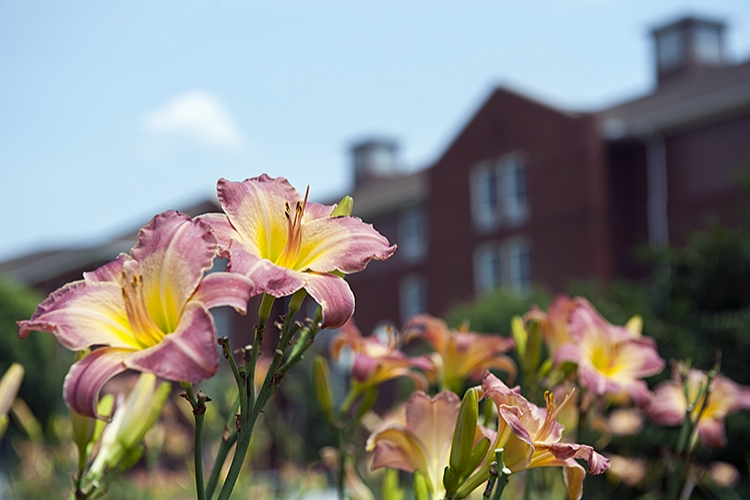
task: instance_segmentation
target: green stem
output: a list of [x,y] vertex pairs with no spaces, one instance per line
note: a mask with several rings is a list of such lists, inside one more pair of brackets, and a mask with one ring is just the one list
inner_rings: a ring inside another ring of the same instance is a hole
[[[294,294],[290,301],[287,313],[284,318],[281,335],[273,359],[261,388],[256,398],[251,398],[247,409],[241,407],[240,426],[236,449],[226,478],[219,495],[219,500],[228,500],[239,476],[250,442],[254,426],[262,409],[274,391],[280,380],[278,370],[286,349],[295,330],[291,328],[293,318],[300,307],[305,295],[304,288]],[[265,323],[270,313],[270,304],[266,304],[268,295],[264,295],[259,314],[259,326],[256,330],[256,342],[253,348],[249,369],[246,374],[249,378],[248,391],[254,391],[253,386],[254,373]]]
[[186,389],[187,398],[193,410],[195,422],[194,454],[195,477],[197,500],[206,500],[205,493],[202,458],[202,434],[205,410],[206,410],[205,404],[206,398],[199,393],[198,399],[195,398],[192,384],[186,383],[182,386]]
[[204,417],[204,413],[197,413],[195,416],[195,441],[194,452],[195,476],[197,495],[197,500],[206,500],[203,471],[202,456],[202,434]]
[[268,294],[264,294],[261,303],[258,314],[258,323],[256,327],[250,360],[246,362],[247,391],[248,395],[245,405],[241,406],[241,413],[246,414],[255,403],[255,394],[254,379],[257,360],[260,353],[264,336],[266,323],[270,315],[272,306],[275,298]]
[[238,434],[237,430],[233,430],[226,440],[222,439],[217,454],[206,488],[206,498],[209,499],[213,498],[213,495],[217,486],[221,470],[226,460],[228,453],[233,445],[237,442]]

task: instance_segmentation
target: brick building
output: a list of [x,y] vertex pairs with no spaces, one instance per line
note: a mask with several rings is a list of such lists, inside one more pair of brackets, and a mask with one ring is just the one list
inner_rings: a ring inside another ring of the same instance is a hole
[[[364,272],[348,277],[358,301],[356,320],[365,333],[383,319],[397,324],[420,311],[440,315],[456,304],[502,286],[521,292],[534,283],[559,291],[573,278],[639,277],[644,272],[633,257],[637,245],[680,243],[709,216],[731,223],[737,220],[737,207],[743,196],[738,176],[750,165],[750,62],[731,64],[724,55],[724,24],[697,18],[686,18],[652,31],[657,87],[647,96],[591,113],[561,110],[503,87],[493,91],[434,164],[419,172],[404,174],[398,165],[396,142],[380,139],[358,143],[352,150],[354,180],[355,215],[371,223],[400,248],[387,262],[372,262]],[[102,246],[40,252],[0,264],[0,274],[8,274],[45,294],[108,261],[135,244],[136,230]],[[222,331],[250,331],[249,319],[217,312]],[[184,211],[192,215],[220,210],[216,201],[206,201]]]
[[423,171],[406,175],[398,173],[395,144],[387,141],[368,141],[353,148],[355,214],[371,222],[401,248],[389,262],[372,262],[366,271],[349,278],[358,300],[356,320],[365,332],[384,319],[397,324],[422,311],[440,315],[456,304],[501,286],[520,291],[535,283],[560,291],[573,278],[639,277],[645,272],[634,259],[634,249],[640,244],[660,245],[684,242],[687,235],[713,217],[729,223],[737,221],[738,206],[743,197],[739,177],[750,165],[750,62],[731,64],[724,55],[724,24],[697,18],[686,18],[652,31],[658,86],[646,96],[592,113],[563,111],[505,88],[495,89],[436,162]]

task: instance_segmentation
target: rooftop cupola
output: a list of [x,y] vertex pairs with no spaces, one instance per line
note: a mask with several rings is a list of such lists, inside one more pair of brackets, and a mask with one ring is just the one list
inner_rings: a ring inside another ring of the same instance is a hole
[[726,57],[724,51],[724,37],[725,23],[694,17],[686,17],[667,25],[654,29],[652,33],[655,48],[658,83],[659,85],[682,78],[701,74],[726,64]]
[[398,174],[397,156],[398,148],[396,142],[392,140],[376,139],[371,139],[358,142],[353,145],[351,151],[352,151],[355,177],[355,185],[360,185],[370,179],[386,177],[390,177]]

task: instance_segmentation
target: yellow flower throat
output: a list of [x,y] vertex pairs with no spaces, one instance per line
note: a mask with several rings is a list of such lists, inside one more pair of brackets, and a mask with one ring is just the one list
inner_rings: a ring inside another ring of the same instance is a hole
[[309,190],[308,185],[303,202],[297,201],[294,213],[292,216],[290,204],[286,202],[285,216],[287,220],[287,238],[286,245],[277,259],[275,264],[279,266],[293,269],[299,258],[302,242],[302,236],[301,232],[302,222],[308,198]]

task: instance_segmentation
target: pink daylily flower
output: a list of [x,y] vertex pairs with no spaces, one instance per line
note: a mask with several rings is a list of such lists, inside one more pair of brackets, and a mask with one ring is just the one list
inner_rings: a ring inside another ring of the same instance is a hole
[[578,375],[580,384],[600,396],[606,394],[616,396],[629,395],[637,405],[642,406],[648,403],[651,394],[642,378],[660,373],[664,369],[665,361],[658,355],[654,339],[640,336],[640,331],[635,328],[612,325],[602,318],[587,301],[578,298],[577,305],[570,314],[569,327],[572,342],[562,345],[558,348],[554,358],[556,364],[568,361],[578,364]]
[[412,379],[419,390],[426,390],[428,385],[426,378],[423,374],[412,370],[416,368],[428,371],[435,369],[432,363],[427,357],[409,357],[397,349],[399,343],[396,331],[391,327],[386,327],[382,332],[382,338],[378,335],[363,337],[353,321],[349,320],[332,340],[329,348],[331,356],[334,360],[338,360],[344,347],[350,348],[354,356],[352,375],[355,381],[362,386],[373,386],[395,378],[404,376]]
[[[710,448],[718,448],[725,447],[727,442],[724,430],[724,421],[727,416],[743,409],[750,410],[750,387],[741,385],[719,374],[712,381],[710,394],[704,410],[697,422],[698,435],[702,444]],[[660,425],[675,426],[682,424],[686,415],[687,405],[682,378],[675,369],[673,380],[664,382],[657,387],[653,398],[647,410],[647,414],[652,421]],[[707,374],[699,370],[691,369],[688,373],[687,380],[689,391],[689,398],[693,401],[699,393],[700,387],[705,385],[707,381]],[[704,402],[704,396],[697,401],[690,418],[696,419]]]
[[553,357],[559,347],[572,341],[568,326],[570,315],[572,311],[576,308],[577,301],[572,299],[565,295],[558,295],[550,305],[546,314],[539,311],[532,311],[528,316],[539,318],[541,329],[550,357]]
[[504,354],[516,345],[513,339],[495,335],[450,330],[444,321],[428,315],[421,315],[411,319],[404,328],[405,332],[404,341],[407,342],[414,338],[420,338],[430,344],[437,354],[436,362],[438,374],[445,388],[460,391],[467,379],[474,382],[479,381],[488,369],[500,369],[514,378],[517,372],[516,365],[510,357]]
[[[412,394],[406,405],[406,423],[391,423],[371,434],[367,441],[366,450],[375,452],[372,468],[390,467],[412,473],[418,471],[423,474],[433,498],[443,498],[445,491],[442,480],[445,467],[449,465],[452,442],[461,401],[457,395],[449,391],[440,392],[435,398],[431,398],[424,392],[418,391]],[[487,430],[478,425],[475,442],[485,437]]]
[[338,328],[353,315],[355,303],[350,287],[340,275],[362,271],[372,259],[383,260],[389,258],[396,249],[370,225],[350,216],[332,216],[335,206],[327,206],[307,201],[307,194],[303,197],[283,178],[272,178],[264,174],[258,177],[235,183],[221,178],[217,184],[218,197],[226,214],[209,214],[201,217],[213,227],[225,255],[229,260],[229,270],[249,277],[260,291],[278,297],[287,296],[303,288],[321,305],[323,313],[323,327]]
[[558,415],[567,402],[567,397],[560,406],[556,405],[554,395],[545,394],[546,408],[540,408],[526,400],[520,393],[519,388],[509,388],[499,379],[488,372],[483,379],[481,388],[484,397],[493,399],[498,410],[498,423],[497,436],[491,449],[504,448],[504,465],[514,473],[531,468],[553,466],[562,466],[570,500],[579,500],[582,495],[582,483],[586,473],[582,466],[577,463],[575,459],[582,459],[588,462],[588,472],[592,474],[601,474],[609,467],[610,461],[595,451],[591,446],[573,443],[561,442],[564,427],[557,420]]
[[217,252],[217,241],[207,224],[173,210],[156,216],[139,233],[138,242],[129,255],[123,253],[114,261],[84,275],[84,279],[67,284],[53,293],[40,304],[30,320],[18,322],[20,338],[24,338],[33,330],[51,332],[68,349],[79,351],[94,349],[71,367],[64,382],[64,396],[69,408],[82,415],[96,417],[96,405],[101,387],[112,377],[128,369],[150,373],[171,381],[197,382],[214,375],[219,365],[214,322],[208,310],[217,306],[231,306],[243,313],[254,290],[249,279],[238,275],[222,272],[203,275],[211,268]]

